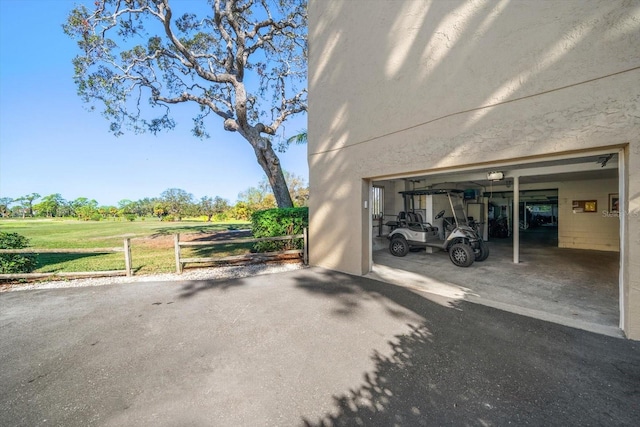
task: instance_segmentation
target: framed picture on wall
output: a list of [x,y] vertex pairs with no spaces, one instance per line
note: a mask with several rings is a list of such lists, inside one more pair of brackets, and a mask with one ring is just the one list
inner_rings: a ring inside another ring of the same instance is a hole
[[609,212],[614,213],[618,213],[619,211],[619,194],[617,193],[610,193],[609,196]]
[[572,204],[573,213],[593,213],[597,212],[597,200],[574,200]]

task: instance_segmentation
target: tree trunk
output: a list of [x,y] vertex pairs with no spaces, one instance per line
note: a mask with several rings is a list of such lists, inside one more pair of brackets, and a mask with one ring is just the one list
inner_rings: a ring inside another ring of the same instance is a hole
[[271,186],[278,208],[290,208],[294,206],[290,195],[288,189],[281,166],[280,161],[273,149],[271,143],[268,139],[261,136],[256,131],[256,135],[252,135],[247,138],[253,147],[256,155],[257,160],[263,169]]

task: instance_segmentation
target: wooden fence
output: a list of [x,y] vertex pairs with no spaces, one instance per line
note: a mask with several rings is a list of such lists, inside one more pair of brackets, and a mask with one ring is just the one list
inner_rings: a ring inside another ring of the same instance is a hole
[[74,254],[91,253],[98,254],[124,252],[125,266],[125,270],[90,271],[86,272],[65,272],[33,273],[0,274],[0,279],[31,279],[48,278],[53,276],[64,277],[97,277],[120,276],[124,275],[128,276],[132,276],[132,268],[130,239],[124,239],[124,244],[122,248],[86,248],[80,249],[76,248],[72,249],[36,249],[32,248],[16,249],[0,249],[0,253],[12,253],[16,254],[21,253],[41,254],[45,253]]
[[[302,234],[290,235],[274,237],[256,238],[242,238],[214,241],[201,241],[181,242],[179,233],[174,235],[174,244],[176,268],[176,273],[181,274],[186,263],[205,263],[262,259],[267,259],[274,256],[288,254],[297,254],[302,255],[304,264],[308,264],[308,231],[305,227]],[[181,255],[181,247],[211,246],[210,247],[229,244],[252,243],[256,242],[277,241],[292,241],[295,239],[303,239],[303,249],[298,249],[272,252],[254,253],[233,256],[219,257],[189,257],[183,258]]]

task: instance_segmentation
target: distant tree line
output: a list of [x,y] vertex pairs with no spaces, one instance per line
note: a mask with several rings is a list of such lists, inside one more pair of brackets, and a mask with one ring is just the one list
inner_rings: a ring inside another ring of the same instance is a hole
[[[179,221],[185,218],[199,217],[207,221],[249,220],[254,212],[277,207],[275,198],[265,177],[256,187],[251,187],[240,193],[235,204],[231,205],[228,200],[217,196],[205,196],[198,200],[190,193],[182,189],[170,188],[161,193],[159,197],[145,198],[135,201],[124,199],[119,201],[116,207],[101,205],[94,199],[80,197],[70,201],[64,199],[60,193],[42,196],[36,192],[16,198],[0,197],[0,217],[11,218],[41,217],[46,218],[75,218],[81,220],[133,220],[137,218],[156,217],[164,221]],[[290,195],[296,207],[307,206],[309,194],[308,186],[302,178],[285,172]]]

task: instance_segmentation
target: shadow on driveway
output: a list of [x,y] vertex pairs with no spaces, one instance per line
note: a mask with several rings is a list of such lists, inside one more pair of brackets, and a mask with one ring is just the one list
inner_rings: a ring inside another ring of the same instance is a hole
[[0,384],[0,425],[59,425],[194,425],[239,426],[272,425],[333,426],[507,425],[637,425],[640,420],[640,343],[599,335],[462,301],[430,301],[407,289],[364,278],[313,268],[292,272],[216,282],[143,283],[92,288],[0,293]]
[[401,425],[406,426],[433,425],[638,425],[640,418],[640,343],[594,334],[549,323],[462,301],[450,301],[441,306],[392,285],[352,278],[347,285],[342,274],[324,272],[334,278],[328,283],[298,283],[299,287],[337,300],[347,310],[356,308],[359,294],[363,292],[376,298],[391,300],[425,318],[424,322],[411,326],[411,330],[388,341],[394,352],[387,356],[374,352],[375,369],[363,375],[363,384],[333,398],[337,413],[327,415],[319,420],[305,420],[305,426]]

